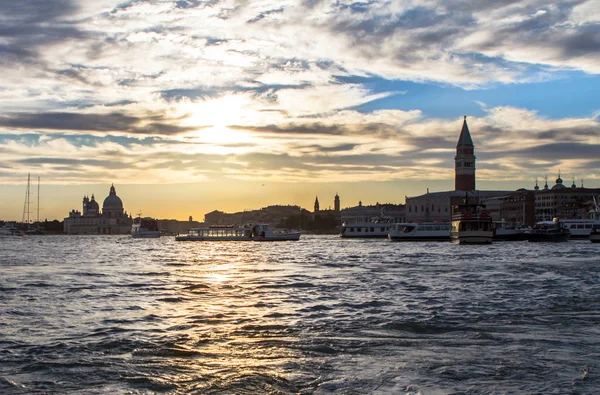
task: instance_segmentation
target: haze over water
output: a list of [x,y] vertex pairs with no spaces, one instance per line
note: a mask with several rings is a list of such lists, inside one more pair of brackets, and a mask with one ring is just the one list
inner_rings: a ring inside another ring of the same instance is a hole
[[477,246],[461,246],[448,243],[393,243],[386,240],[348,240],[333,236],[303,236],[299,242],[266,243],[244,242],[175,242],[171,236],[155,240],[134,240],[126,236],[35,236],[1,239],[0,269],[0,392],[4,394],[55,393],[348,393],[424,393],[600,393],[600,245],[581,240],[555,244],[516,242]]

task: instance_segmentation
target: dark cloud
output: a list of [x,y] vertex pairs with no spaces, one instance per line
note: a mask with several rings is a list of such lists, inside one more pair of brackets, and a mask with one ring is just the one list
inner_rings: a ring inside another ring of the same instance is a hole
[[279,7],[281,8],[266,11],[262,12],[255,17],[250,20],[247,21],[247,23],[255,23],[263,19],[269,15],[273,14],[282,13],[284,12],[284,7]]
[[339,152],[352,151],[356,147],[361,145],[359,144],[341,144],[329,147],[330,146],[323,146],[315,144],[309,145],[292,145],[291,148],[296,149],[304,150],[306,149],[314,151],[327,153],[328,152]]
[[147,125],[142,124],[146,119],[115,112],[107,114],[84,114],[61,112],[54,113],[17,113],[4,116],[0,116],[0,126],[28,129],[45,130],[65,130],[109,132],[125,132],[139,134],[149,134],[174,135],[200,129],[202,127],[182,127],[172,124],[170,119],[164,119],[160,116],[156,116],[150,119],[161,119],[161,122],[152,122]]
[[124,169],[131,168],[131,164],[123,163],[118,160],[113,160],[109,161],[88,159],[76,159],[60,158],[38,157],[36,158],[28,158],[15,161],[17,163],[36,165],[63,165],[61,167],[73,170],[82,166],[95,166],[110,169]]

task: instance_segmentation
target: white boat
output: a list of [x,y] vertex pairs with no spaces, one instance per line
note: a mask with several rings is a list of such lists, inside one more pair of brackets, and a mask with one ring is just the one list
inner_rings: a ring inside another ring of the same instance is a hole
[[195,228],[189,229],[188,234],[175,236],[177,241],[292,241],[299,240],[300,236],[300,232],[294,232],[275,228],[267,224],[256,224],[258,225],[235,226],[213,226],[201,228]]
[[503,221],[493,221],[494,227],[494,235],[493,239],[501,241],[522,241],[527,240],[527,235],[526,233],[530,228],[526,226],[507,226],[506,221],[502,220]]
[[457,213],[452,217],[451,236],[452,240],[459,244],[487,244],[492,243],[494,235],[493,223],[491,218],[486,211],[473,210]]
[[393,224],[388,234],[388,238],[393,241],[451,241],[450,235],[451,223],[445,222],[438,223],[434,222],[427,222],[425,223],[399,223]]
[[257,241],[296,241],[300,239],[301,233],[297,231],[291,231],[283,229],[274,228],[267,224],[259,224],[252,227],[252,240]]
[[533,228],[527,232],[527,239],[531,242],[564,242],[568,241],[571,235],[570,231],[562,223],[557,217],[552,221],[543,221],[537,222]]
[[132,238],[159,238],[161,235],[158,224],[158,220],[148,217],[142,218],[138,217],[134,219],[132,226],[131,233]]
[[347,223],[342,224],[342,227],[339,235],[344,238],[387,238],[390,230],[394,223],[393,217],[375,217],[367,222],[358,222],[349,224]]
[[194,228],[190,228],[187,234],[183,235],[177,235],[175,238],[176,241],[252,241],[252,226],[209,226],[211,227]]
[[560,220],[564,227],[565,227],[569,230],[571,234],[571,238],[578,239],[585,239],[589,238],[593,228],[596,226],[600,226],[600,208],[596,197],[594,197],[594,203],[595,209],[589,212],[587,218],[573,219],[562,219]]

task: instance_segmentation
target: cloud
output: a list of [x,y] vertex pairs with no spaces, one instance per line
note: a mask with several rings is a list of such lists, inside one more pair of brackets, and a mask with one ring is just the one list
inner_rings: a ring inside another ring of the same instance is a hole
[[137,134],[166,135],[172,135],[184,133],[198,129],[198,127],[181,127],[161,121],[167,121],[161,116],[149,117],[144,119],[119,113],[97,114],[66,113],[60,112],[53,113],[19,113],[0,116],[0,126],[23,129],[82,131],[115,132],[121,132]]

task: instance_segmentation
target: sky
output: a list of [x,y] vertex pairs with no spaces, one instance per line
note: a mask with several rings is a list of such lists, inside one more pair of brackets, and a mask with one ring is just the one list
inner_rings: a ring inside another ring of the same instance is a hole
[[554,181],[559,171],[566,184],[600,188],[600,4],[598,0],[520,1],[417,0],[413,1],[228,0],[132,1],[96,0],[22,0],[0,4],[0,220],[22,220],[28,175],[32,178],[30,216],[61,220],[73,209],[81,210],[82,196],[94,194],[101,206],[113,183],[126,211],[160,218],[199,219],[212,210],[232,212],[279,204],[299,205],[311,210],[317,195],[322,209],[333,205],[334,194],[339,193],[342,207],[379,203],[404,203],[405,197],[454,188],[454,151],[465,115],[475,144],[478,189],[514,190]]

